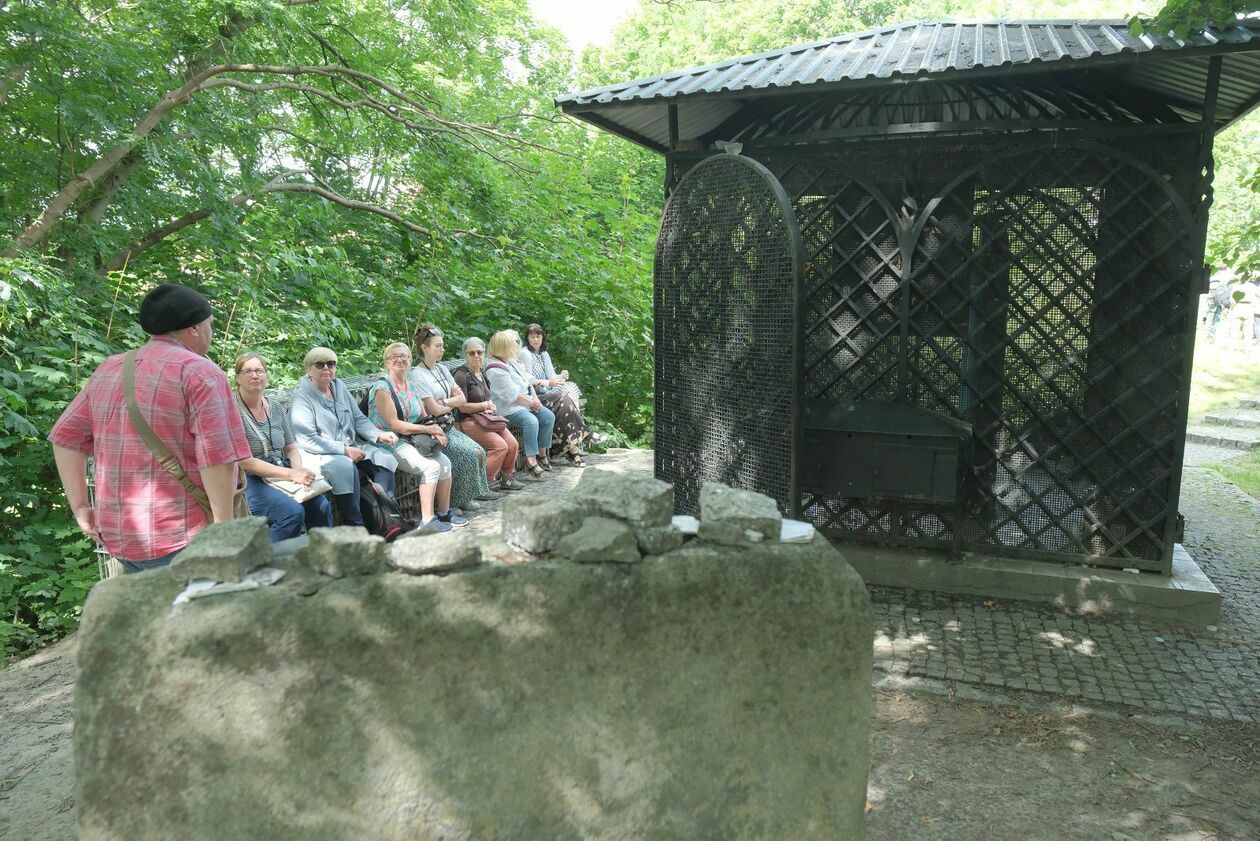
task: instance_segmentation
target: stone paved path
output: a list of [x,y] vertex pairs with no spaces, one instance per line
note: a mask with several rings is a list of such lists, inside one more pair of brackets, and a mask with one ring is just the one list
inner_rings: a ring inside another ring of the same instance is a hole
[[[876,669],[893,683],[954,692],[966,687],[983,692],[1030,693],[1080,700],[1092,705],[1117,705],[1148,714],[1169,714],[1260,723],[1260,501],[1250,498],[1205,465],[1237,457],[1240,451],[1199,445],[1188,448],[1180,508],[1186,519],[1185,547],[1224,595],[1220,621],[1213,631],[1191,632],[1150,621],[1079,619],[1033,605],[879,588],[872,593],[876,617]],[[861,551],[853,547],[841,547],[844,552]]]

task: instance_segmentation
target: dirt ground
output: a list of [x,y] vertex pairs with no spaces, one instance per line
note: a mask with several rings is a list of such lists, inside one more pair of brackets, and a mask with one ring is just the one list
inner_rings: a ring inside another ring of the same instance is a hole
[[[870,839],[1104,839],[1108,841],[1260,839],[1260,727],[1165,719],[1140,719],[1033,700],[1022,706],[952,697],[919,687],[912,691],[875,681],[867,826]],[[71,702],[76,641],[72,637],[0,672],[0,839],[26,840],[74,838]]]

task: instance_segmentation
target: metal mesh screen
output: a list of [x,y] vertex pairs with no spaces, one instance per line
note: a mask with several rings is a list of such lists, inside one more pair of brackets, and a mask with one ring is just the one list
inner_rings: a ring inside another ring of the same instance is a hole
[[788,198],[767,170],[746,158],[724,154],[699,164],[686,175],[666,205],[655,256],[655,469],[657,477],[674,484],[678,512],[698,514],[699,488],[708,479],[774,497],[785,514],[793,509],[794,343],[793,326],[800,244]]
[[806,517],[831,535],[1038,558],[1084,554],[1095,564],[1165,570],[1170,558],[1181,450],[1197,265],[1195,224],[1177,185],[1194,184],[1196,143],[1172,139],[1148,143],[1144,153],[1158,170],[1096,144],[1030,147],[1024,152],[979,143],[848,144],[842,156],[786,154],[765,158],[795,202],[805,246],[803,398],[842,401],[890,399],[971,423],[972,437],[962,447],[958,502],[949,504],[805,494],[801,502]]

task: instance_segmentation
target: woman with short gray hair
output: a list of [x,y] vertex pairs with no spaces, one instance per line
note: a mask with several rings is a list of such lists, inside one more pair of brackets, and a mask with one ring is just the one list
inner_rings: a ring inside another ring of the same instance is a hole
[[521,490],[525,486],[514,478],[519,448],[504,419],[497,414],[497,407],[490,397],[489,386],[484,377],[485,346],[480,338],[471,337],[463,342],[463,353],[466,366],[455,374],[455,380],[466,397],[466,401],[459,409],[458,429],[482,446],[486,453],[486,473],[489,481],[500,491]]
[[373,479],[393,497],[395,489],[394,472],[398,464],[392,453],[376,444],[396,444],[398,439],[393,432],[378,429],[361,411],[347,388],[336,376],[337,354],[327,347],[314,347],[306,355],[303,362],[306,372],[299,382],[290,407],[290,417],[297,444],[304,454],[303,463],[319,470],[332,487],[332,493],[343,523],[347,525],[364,525],[360,509],[360,484],[357,463],[364,462]]

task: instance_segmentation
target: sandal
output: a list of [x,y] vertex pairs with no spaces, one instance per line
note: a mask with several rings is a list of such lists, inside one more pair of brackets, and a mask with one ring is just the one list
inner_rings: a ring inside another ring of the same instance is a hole
[[537,463],[525,465],[534,479],[542,479],[545,475],[545,471],[541,465]]
[[538,464],[541,465],[542,469],[549,472],[552,470],[552,466],[550,456],[544,456],[540,454],[537,458]]
[[578,467],[586,467],[587,465],[581,453],[567,453],[566,456],[571,466]]

